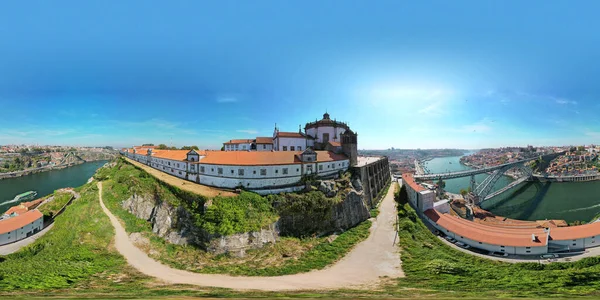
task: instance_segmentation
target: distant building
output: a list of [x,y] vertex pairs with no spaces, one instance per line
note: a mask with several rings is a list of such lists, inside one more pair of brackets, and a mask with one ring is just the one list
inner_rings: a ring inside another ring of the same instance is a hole
[[4,214],[0,220],[0,246],[18,241],[28,237],[40,231],[43,227],[43,214],[36,209],[29,211],[25,209],[17,208],[19,209],[14,209],[7,214]]

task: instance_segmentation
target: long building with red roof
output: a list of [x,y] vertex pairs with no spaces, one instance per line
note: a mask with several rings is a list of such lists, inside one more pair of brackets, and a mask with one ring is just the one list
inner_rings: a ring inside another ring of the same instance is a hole
[[410,202],[423,218],[443,234],[472,247],[493,252],[499,252],[514,255],[537,255],[556,252],[571,251],[579,251],[600,245],[600,222],[576,226],[561,226],[548,222],[524,222],[520,224],[514,222],[505,224],[501,222],[490,223],[470,221],[450,214],[446,211],[436,209],[435,204],[430,205],[422,193],[434,193],[415,181],[412,174],[406,173],[402,175],[403,185],[407,190]]

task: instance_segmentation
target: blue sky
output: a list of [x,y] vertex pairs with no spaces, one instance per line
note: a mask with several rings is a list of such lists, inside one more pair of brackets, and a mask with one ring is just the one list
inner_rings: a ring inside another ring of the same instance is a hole
[[275,122],[282,130],[297,131],[298,125],[317,119],[327,110],[333,118],[346,121],[359,133],[359,148],[476,148],[509,145],[551,145],[599,143],[600,137],[600,39],[597,1],[421,1],[410,3],[403,1],[36,1],[23,3],[0,3],[0,144],[20,143],[129,146],[146,142],[217,148],[228,139],[271,135]]

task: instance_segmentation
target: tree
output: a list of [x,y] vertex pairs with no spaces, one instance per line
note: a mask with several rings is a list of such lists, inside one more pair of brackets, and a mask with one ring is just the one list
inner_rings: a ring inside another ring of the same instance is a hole
[[408,194],[405,186],[403,185],[395,196],[395,199],[398,204],[401,205],[408,203]]
[[142,144],[142,146],[154,146],[154,144],[150,143],[146,144]]
[[198,146],[184,146],[180,148],[182,149],[180,150],[199,150]]
[[465,189],[461,189],[460,192],[460,193],[464,198],[468,193],[469,192]]
[[159,144],[157,148],[158,149],[163,150],[168,149],[168,146],[164,144]]

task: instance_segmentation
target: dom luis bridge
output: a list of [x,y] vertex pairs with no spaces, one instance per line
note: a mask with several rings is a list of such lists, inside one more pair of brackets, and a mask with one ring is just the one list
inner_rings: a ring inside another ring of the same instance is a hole
[[[549,161],[565,152],[532,157],[509,163],[476,169],[455,172],[439,173],[427,173],[427,169],[415,160],[415,165],[417,172],[414,176],[415,180],[422,181],[437,181],[439,186],[442,180],[465,177],[471,177],[470,185],[472,196],[476,197],[476,202],[481,202],[489,199],[508,190],[513,187],[529,179],[532,175],[533,170],[526,163],[541,159],[545,161]],[[505,173],[511,169],[520,171],[521,176],[516,180],[505,187],[492,193],[492,189],[496,183]],[[478,184],[475,180],[475,175],[484,173],[491,174]]]

